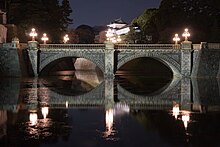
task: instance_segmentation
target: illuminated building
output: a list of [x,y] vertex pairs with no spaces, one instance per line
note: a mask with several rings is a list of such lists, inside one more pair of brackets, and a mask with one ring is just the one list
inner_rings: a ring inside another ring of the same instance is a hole
[[140,32],[140,30],[138,26],[131,25],[126,23],[127,22],[122,21],[121,17],[120,19],[118,19],[114,20],[111,24],[107,25],[108,29],[106,32],[107,41],[109,41],[115,43],[119,43],[123,41],[123,39],[122,39],[124,35],[128,34],[132,27],[135,31],[136,32]]

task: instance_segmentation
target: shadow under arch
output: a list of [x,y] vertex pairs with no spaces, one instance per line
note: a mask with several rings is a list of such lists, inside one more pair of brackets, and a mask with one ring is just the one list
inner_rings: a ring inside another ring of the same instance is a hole
[[76,59],[72,57],[63,57],[65,58],[60,58],[53,61],[47,64],[39,73],[39,77],[49,76],[56,75],[58,71],[73,71],[75,70],[74,65],[74,63]]
[[180,65],[174,58],[167,56],[169,55],[157,54],[133,54],[135,55],[131,55],[127,57],[125,57],[119,61],[118,60],[117,70],[118,70],[123,66],[130,61],[140,58],[150,58],[154,59],[158,61],[162,64],[164,65],[172,71],[173,76],[181,77],[180,66]]
[[101,84],[103,80],[95,71],[85,72],[87,71],[76,71],[72,74],[74,75],[63,75],[55,76],[41,77],[40,80],[40,87],[45,87],[52,91],[53,91],[62,95],[72,96],[79,95],[86,93],[92,90]]
[[[65,95],[49,88],[47,88],[48,99],[43,98],[39,97],[39,99],[43,100],[39,103],[45,104],[45,103],[49,105],[50,107],[55,108],[65,108],[66,106],[67,101],[68,103],[68,107],[78,107],[76,106],[85,107],[83,106],[88,107],[86,106],[92,107],[103,106],[105,101],[104,90],[104,82],[101,82],[100,84],[91,90],[85,93],[78,95]],[[43,87],[43,83],[41,86]],[[45,100],[47,101],[44,101]]]
[[95,64],[96,66],[97,64],[98,70],[100,70],[103,74],[104,72],[104,67],[103,63],[100,63],[102,62],[93,58],[80,53],[74,52],[69,52],[67,53],[63,53],[51,55],[45,58],[46,59],[41,59],[39,69],[39,76],[47,75],[44,73],[48,73],[48,72],[52,66],[57,64],[59,62],[66,59],[70,59],[75,58],[75,59],[79,58],[83,58],[88,60]]
[[173,78],[173,80],[168,84],[164,87],[163,87],[156,92],[155,91],[154,95],[140,95],[132,93],[121,86],[119,85],[121,84],[117,84],[118,94],[118,101],[122,103],[126,103],[129,105],[167,105],[171,107],[173,106],[173,101],[178,102],[180,102],[181,98],[181,79],[179,78]]

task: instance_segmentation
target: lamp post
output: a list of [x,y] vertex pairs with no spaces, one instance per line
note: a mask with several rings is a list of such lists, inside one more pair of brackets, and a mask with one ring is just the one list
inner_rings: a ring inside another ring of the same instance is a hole
[[116,40],[117,42],[121,42],[122,40],[120,36],[118,36]]
[[32,28],[32,29],[29,35],[32,37],[32,41],[35,41],[35,38],[37,35],[35,28]]
[[66,44],[69,40],[68,34],[66,34],[63,39],[64,44]]
[[106,33],[107,41],[112,41],[113,35],[114,37],[113,30],[109,28],[107,32],[106,30]]
[[185,28],[184,33],[182,35],[185,39],[185,41],[188,41],[188,37],[190,37],[190,34],[187,28]]
[[44,33],[42,38],[41,39],[44,43],[45,45],[46,43],[49,39],[50,38],[48,38],[46,33]]
[[179,34],[175,34],[174,38],[173,39],[174,43],[175,41],[175,45],[179,44],[178,43],[178,41],[180,41],[180,39],[178,35]]
[[118,43],[122,41],[121,37],[119,36],[121,35],[117,35],[114,30],[109,28],[107,32],[106,30],[106,35],[107,41],[111,42],[112,43]]

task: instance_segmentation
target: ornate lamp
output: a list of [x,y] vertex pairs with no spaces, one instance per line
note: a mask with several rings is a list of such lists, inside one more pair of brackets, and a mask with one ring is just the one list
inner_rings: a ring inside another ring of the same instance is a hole
[[182,35],[185,39],[185,41],[188,41],[188,37],[190,37],[190,34],[187,28],[185,28],[184,33]]
[[29,35],[32,37],[32,41],[35,41],[35,38],[37,35],[35,28],[32,28],[32,29]]
[[49,39],[50,38],[48,38],[46,33],[44,33],[42,38],[41,39],[44,43],[45,45],[46,43]]
[[180,39],[178,35],[179,34],[175,34],[174,38],[173,39],[174,43],[175,41],[175,45],[179,44],[178,43],[178,41],[180,41]]
[[64,44],[66,44],[69,40],[68,34],[66,34],[63,39]]

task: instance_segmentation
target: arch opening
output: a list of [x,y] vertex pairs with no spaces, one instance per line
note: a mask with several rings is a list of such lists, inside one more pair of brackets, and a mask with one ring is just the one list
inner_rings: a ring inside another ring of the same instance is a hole
[[85,72],[94,72],[98,74],[98,76],[103,76],[103,72],[102,71],[96,64],[89,60],[85,58],[73,57],[61,57],[63,58],[59,58],[53,61],[48,64],[40,71],[39,76],[43,77],[46,76],[68,76],[66,75],[72,76],[76,74],[76,72],[80,72],[78,71]]
[[142,75],[150,77],[161,77],[172,78],[174,73],[167,63],[163,62],[163,61],[156,58],[148,57],[139,57],[141,58],[137,58],[130,61],[121,66],[116,72],[116,75],[120,75],[123,74],[123,75],[127,74],[132,75]]
[[96,84],[88,82],[85,79],[84,81],[80,79],[79,79],[75,76],[60,76],[56,78],[51,77],[43,78],[43,80],[41,80],[41,83],[51,91],[58,94],[62,96],[77,96],[85,94],[91,91],[97,87],[100,83],[96,83]]
[[173,77],[174,74],[172,70],[166,63],[161,60],[156,59],[158,58],[146,57],[141,57],[132,60],[122,65],[116,73],[116,75],[120,85],[127,90],[135,94],[140,95],[144,95],[148,96],[152,95],[156,95],[161,92],[168,87],[172,81]]

